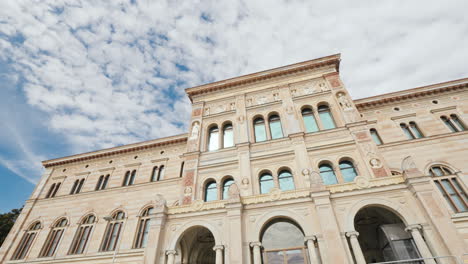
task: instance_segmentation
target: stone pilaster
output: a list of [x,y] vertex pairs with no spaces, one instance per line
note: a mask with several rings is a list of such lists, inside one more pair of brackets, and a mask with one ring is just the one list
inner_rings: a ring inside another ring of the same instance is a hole
[[243,240],[244,236],[242,226],[242,212],[243,208],[240,199],[236,201],[230,201],[226,204],[227,216],[227,228],[229,240],[228,248],[226,249],[225,255],[229,258],[230,264],[241,264],[245,262],[243,261],[244,255]]
[[159,249],[163,246],[163,241],[162,241],[164,233],[167,216],[167,208],[164,201],[159,204],[159,206],[154,208],[154,212],[151,216],[150,225],[149,235],[147,245],[145,249],[144,260],[144,264],[157,264],[161,258],[159,255],[160,251]]

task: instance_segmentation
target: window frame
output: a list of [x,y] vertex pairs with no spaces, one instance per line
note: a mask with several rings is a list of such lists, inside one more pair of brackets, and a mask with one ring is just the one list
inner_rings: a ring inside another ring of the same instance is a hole
[[[466,187],[464,186],[463,182],[459,180],[455,172],[450,168],[446,166],[439,164],[435,164],[430,167],[428,171],[433,181],[439,192],[444,198],[448,204],[451,209],[456,213],[463,213],[468,212],[468,196],[466,191]],[[464,208],[460,208],[460,205],[454,200],[453,196],[456,196],[461,203]],[[450,192],[445,185],[444,182],[447,183],[454,192]],[[440,176],[436,171],[436,169],[443,173]]]
[[93,214],[90,214],[83,218],[79,225],[77,229],[68,253],[70,255],[77,255],[84,254],[94,228],[93,228],[96,222],[97,217]]
[[[112,214],[112,219],[108,222],[100,248],[99,252],[108,252],[116,250],[117,245],[118,245],[122,230],[125,222],[126,216],[125,212],[121,211],[116,212]],[[115,228],[117,227],[118,229]]]
[[[304,128],[304,132],[307,133],[313,133],[318,132],[321,130],[317,121],[317,119],[315,115],[315,112],[312,107],[308,106],[306,106],[301,109],[301,114],[303,122]],[[314,131],[308,131],[308,126],[306,121],[306,117],[311,117],[311,121],[312,119],[314,124],[316,128],[316,130]]]
[[[321,128],[324,130],[328,130],[337,128],[337,124],[332,112],[331,107],[327,104],[319,104],[317,108],[317,113],[319,117],[321,125]],[[327,126],[322,116],[326,113],[328,115],[331,121],[332,127],[327,128]]]
[[68,225],[68,221],[69,220],[64,217],[56,221],[52,228],[51,229],[43,246],[40,252],[39,256],[40,258],[47,257],[53,257],[57,251],[57,249],[59,246],[66,228]]
[[[218,200],[218,187],[217,183],[214,179],[210,179],[209,181],[208,179],[204,185],[204,189],[203,196],[204,202],[207,202],[214,201]],[[212,191],[214,194],[214,199],[212,199],[208,200],[208,195],[211,194]],[[214,187],[209,187],[212,186]]]
[[[253,128],[254,142],[263,142],[268,141],[268,134],[267,132],[265,118],[262,117],[264,116],[258,116],[254,118],[252,122]],[[259,133],[257,133],[256,127],[263,127],[263,131],[261,132],[265,135],[259,135]],[[259,138],[260,136],[264,136],[264,139]]]
[[34,242],[39,233],[42,228],[42,225],[40,221],[36,221],[31,224],[30,224],[28,228],[24,233],[11,258],[11,260],[21,260],[25,259],[28,255],[30,249],[31,249]]
[[[270,140],[272,140],[284,138],[284,133],[282,125],[281,118],[279,114],[274,112],[275,113],[270,113],[268,117],[268,126],[270,134]],[[275,129],[279,129],[278,133],[282,134],[280,135],[282,136],[276,137],[274,137],[275,132],[274,134]],[[273,126],[278,126],[276,127],[271,127]]]
[[141,214],[140,215],[138,221],[138,223],[135,235],[135,240],[133,244],[133,248],[137,249],[138,248],[146,248],[148,236],[149,236],[150,224],[151,219],[152,215],[151,215],[154,210],[154,207],[150,206],[146,208],[145,208]]
[[[294,175],[292,173],[289,169],[281,169],[278,173],[278,186],[281,191],[286,191],[295,190],[296,188],[294,179]],[[292,189],[283,189],[282,185],[282,181],[286,180],[291,179],[292,183]],[[286,173],[287,173],[290,175],[282,176]]]
[[[270,192],[271,190],[271,189],[275,188],[275,181],[274,177],[272,173],[268,171],[263,171],[265,172],[260,173],[260,175],[258,179],[259,184],[259,188],[260,194],[266,194]],[[270,180],[272,185],[269,190],[264,192],[262,187],[262,183],[266,182],[270,182]],[[268,176],[272,178],[268,180],[262,180],[262,178],[268,177]]]
[[376,144],[376,145],[380,146],[378,145],[382,145],[385,143],[382,140],[382,139],[379,134],[376,128],[372,128],[370,129],[369,130],[369,131],[371,135],[371,137]]
[[[221,132],[217,124],[213,124],[208,127],[208,135],[207,139],[206,150],[210,152],[213,151],[219,150],[220,148],[220,137]],[[212,144],[213,142],[213,146]]]

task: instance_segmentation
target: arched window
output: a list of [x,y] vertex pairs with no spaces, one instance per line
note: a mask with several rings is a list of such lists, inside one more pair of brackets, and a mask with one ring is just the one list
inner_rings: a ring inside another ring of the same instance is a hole
[[339,163],[340,170],[344,181],[347,182],[352,182],[357,175],[356,169],[355,168],[352,162],[347,160],[344,160]]
[[274,186],[273,176],[269,173],[264,173],[260,176],[259,180],[260,186],[260,193],[263,194],[270,192],[270,191]]
[[376,129],[372,128],[371,130],[370,128],[370,133],[372,138],[377,145],[382,145],[383,143]]
[[182,178],[183,176],[185,162],[183,161],[180,166],[180,168],[179,177]]
[[59,183],[53,183],[49,189],[49,190],[45,198],[51,198],[55,197],[55,196],[57,193],[61,185],[60,181]]
[[105,176],[103,175],[102,174],[99,178],[95,188],[95,190],[101,190],[102,182],[103,184],[104,178]]
[[136,170],[133,170],[130,177],[129,184],[129,185],[133,185],[134,183],[135,178],[136,174]]
[[124,179],[122,186],[128,186],[129,184],[130,176],[131,172],[129,171],[128,170],[125,174]]
[[216,183],[215,181],[211,181],[207,183],[205,187],[205,197],[204,197],[205,202],[212,201],[216,200],[217,198],[217,188]]
[[433,180],[438,189],[444,197],[451,208],[456,213],[468,211],[468,197],[466,193],[465,189],[462,185],[458,180],[456,175],[448,167],[440,165],[434,165],[429,170],[430,175],[434,177]]
[[91,214],[84,218],[81,222],[78,228],[74,239],[71,246],[69,254],[81,254],[83,253],[88,241],[93,227],[95,222],[95,216]]
[[234,146],[234,139],[233,128],[232,124],[225,124],[223,128],[223,148],[226,148]]
[[332,129],[336,127],[335,123],[332,116],[330,109],[327,105],[320,105],[318,108],[318,112],[322,125],[324,129]]
[[319,168],[320,174],[324,184],[326,185],[337,184],[338,182],[334,171],[331,165],[329,164],[323,164],[319,166]]
[[413,134],[416,138],[422,138],[424,137],[420,130],[419,129],[416,123],[412,121],[413,122],[409,122],[409,126]]
[[263,257],[264,263],[285,263],[289,264],[308,263],[306,249],[304,243],[304,235],[301,229],[294,223],[286,219],[279,219],[271,222],[262,233],[261,240],[262,245],[264,248]]
[[71,190],[70,194],[76,194],[80,193],[81,190],[84,183],[84,179],[79,179],[75,180],[74,184]]
[[267,137],[266,135],[265,122],[263,118],[259,117],[254,120],[254,128],[255,142],[259,142],[266,141]]
[[63,218],[56,222],[54,226],[50,232],[44,245],[39,255],[41,257],[50,257],[54,255],[58,244],[59,244],[65,228],[68,223],[66,219],[64,218]]
[[48,192],[45,198],[50,198],[53,191],[54,191],[56,185],[54,182],[50,187]]
[[454,132],[465,131],[466,129],[464,125],[460,120],[457,115],[453,114],[452,113],[449,117],[445,116],[442,116],[440,117],[441,119],[452,132]]
[[414,135],[412,133],[409,129],[409,128],[405,123],[401,123],[400,126],[402,129],[404,133],[408,139],[415,139]]
[[140,217],[138,226],[136,239],[134,244],[134,248],[145,248],[147,243],[150,226],[150,216],[154,209],[153,207],[148,207],[150,208],[145,209],[141,215]]
[[105,177],[103,183],[102,181],[101,190],[103,190],[107,188],[108,181],[109,183],[110,174],[107,174]]
[[319,131],[319,129],[315,118],[313,113],[312,109],[308,108],[304,108],[302,111],[302,115],[306,132],[315,132]]
[[213,151],[219,149],[219,130],[217,126],[213,126],[209,129],[208,146],[208,151]]
[[160,166],[158,174],[158,178],[157,180],[159,181],[164,179],[164,176],[165,168],[163,164],[162,166]]
[[229,197],[229,188],[234,182],[235,181],[231,178],[227,178],[229,179],[224,180],[223,184],[223,188],[222,199],[228,199]]
[[152,171],[151,178],[151,182],[157,181],[158,171],[158,166],[154,166]]
[[293,176],[288,170],[281,170],[278,176],[279,188],[284,191],[291,190],[295,189],[294,183]]
[[278,115],[274,114],[269,117],[269,123],[271,138],[274,139],[282,138],[283,137],[283,133],[281,123],[280,117]]
[[122,211],[117,211],[111,216],[113,217],[105,217],[104,219],[108,221],[108,226],[107,226],[102,245],[101,246],[101,251],[114,251],[120,237],[120,233],[122,228],[125,215]]
[[14,253],[13,252],[12,260],[17,260],[24,259],[26,256],[37,234],[41,228],[41,224],[37,221],[29,226],[28,230],[26,232],[23,236]]

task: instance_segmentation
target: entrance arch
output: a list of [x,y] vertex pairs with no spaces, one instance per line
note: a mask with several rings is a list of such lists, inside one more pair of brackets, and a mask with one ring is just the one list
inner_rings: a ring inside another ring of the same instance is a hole
[[[421,256],[410,233],[405,230],[405,225],[401,218],[391,211],[382,207],[374,206],[370,206],[360,209],[354,218],[354,228],[359,234],[358,241],[367,264],[368,263],[377,263],[381,262],[420,258]],[[410,263],[421,263],[416,261]]]
[[179,240],[176,246],[176,250],[178,253],[175,259],[175,263],[186,264],[216,264],[216,252],[214,251],[215,243],[215,239],[213,235],[209,229],[205,227],[201,226],[196,226],[190,228],[184,232],[182,236]]
[[302,264],[309,263],[307,256],[307,249],[304,244],[304,231],[293,221],[286,218],[278,218],[272,220],[265,225],[261,231],[260,240],[263,247],[263,252],[262,256],[264,264]]

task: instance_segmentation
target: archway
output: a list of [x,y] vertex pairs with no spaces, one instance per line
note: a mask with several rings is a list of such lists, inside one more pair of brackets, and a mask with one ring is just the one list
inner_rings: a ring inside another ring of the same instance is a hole
[[307,257],[306,248],[304,244],[304,234],[301,228],[294,222],[288,219],[281,218],[270,221],[263,229],[261,235],[261,241],[263,248],[263,263],[268,264],[302,264],[309,263]]
[[215,239],[211,231],[204,227],[200,226],[196,226],[189,229],[185,232],[177,244],[177,249],[178,255],[177,255],[175,263],[179,264],[216,264],[216,254],[213,249],[215,245]]
[[[354,225],[355,229],[359,234],[358,240],[366,261],[366,263],[376,263],[388,261],[393,261],[420,258],[420,255],[410,233],[405,231],[405,225],[399,216],[387,209],[375,206],[370,206],[359,210],[354,219]],[[423,262],[406,262],[411,264]]]

